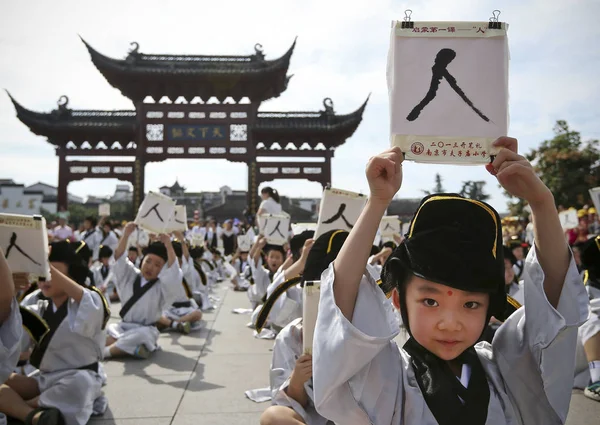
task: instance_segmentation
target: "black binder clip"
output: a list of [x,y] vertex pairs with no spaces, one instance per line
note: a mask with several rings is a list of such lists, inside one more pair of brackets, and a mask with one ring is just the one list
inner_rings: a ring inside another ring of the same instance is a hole
[[494,10],[493,12],[493,16],[489,18],[488,30],[489,29],[502,29],[502,23],[498,19],[500,15],[501,11],[499,10]]
[[412,14],[412,10],[408,9],[406,10],[405,11],[405,16],[402,23],[401,24],[401,28],[404,29],[410,29],[414,28],[414,22],[410,19]]

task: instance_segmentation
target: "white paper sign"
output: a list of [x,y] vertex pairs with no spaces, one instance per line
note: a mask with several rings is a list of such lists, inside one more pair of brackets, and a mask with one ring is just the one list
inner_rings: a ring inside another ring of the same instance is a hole
[[174,212],[176,201],[165,195],[153,192],[149,192],[146,196],[139,209],[136,218],[134,222],[141,228],[151,233],[159,234],[164,232]]
[[401,234],[401,222],[398,216],[386,216],[382,218],[379,228],[381,234],[384,239],[392,237],[396,234]]
[[303,354],[312,354],[314,334],[317,319],[320,297],[320,281],[308,281],[304,283],[303,292],[303,322],[302,326],[303,332]]
[[367,201],[367,196],[356,193],[332,188],[328,188],[324,190],[320,205],[318,222],[314,237],[315,240],[323,234],[331,230],[343,230],[350,231],[358,219]]
[[99,210],[98,215],[101,217],[106,217],[110,216],[110,204],[106,203],[99,205]]
[[559,213],[559,218],[563,229],[565,230],[574,229],[578,227],[578,222],[577,211],[573,209],[563,211]]
[[187,222],[187,213],[185,205],[176,205],[172,216],[166,228],[166,232],[170,232],[179,231],[184,232],[188,229]]
[[304,232],[305,231],[315,231],[317,227],[317,223],[296,223],[291,225],[293,234],[298,235]]
[[597,188],[590,189],[589,191],[592,201],[597,212],[600,213],[600,187],[595,187]]
[[497,152],[490,144],[497,138],[508,134],[508,68],[509,58],[507,36],[507,26],[504,22],[501,29],[489,29],[489,22],[414,22],[414,28],[401,28],[401,22],[393,22],[387,76],[390,104],[391,144],[402,149],[406,159],[427,163],[480,164],[488,162]]
[[149,245],[150,241],[149,233],[144,230],[140,228],[136,228],[132,233],[129,238],[128,242],[128,246],[134,246],[138,245],[141,247],[146,247]]
[[249,252],[251,248],[252,244],[252,241],[250,235],[240,235],[237,237],[237,241],[238,247],[239,248],[241,252]]
[[50,279],[50,272],[48,260],[48,236],[45,219],[41,216],[31,216],[7,214],[0,213],[0,243],[9,267],[13,273],[30,273],[43,278]]
[[410,227],[410,222],[406,223],[402,223],[402,230],[401,234],[403,237],[408,234]]
[[268,244],[277,245],[284,245],[288,240],[290,221],[289,215],[276,215],[267,214],[259,216],[259,226],[260,232],[266,239]]

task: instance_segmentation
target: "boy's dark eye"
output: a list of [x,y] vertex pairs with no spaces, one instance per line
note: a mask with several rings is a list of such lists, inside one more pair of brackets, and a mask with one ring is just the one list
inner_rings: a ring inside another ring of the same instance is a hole
[[465,302],[465,307],[469,309],[475,309],[479,307],[480,305],[480,303],[479,302],[471,301],[466,303]]
[[424,305],[428,307],[434,307],[438,306],[438,302],[432,299],[424,299],[423,302]]

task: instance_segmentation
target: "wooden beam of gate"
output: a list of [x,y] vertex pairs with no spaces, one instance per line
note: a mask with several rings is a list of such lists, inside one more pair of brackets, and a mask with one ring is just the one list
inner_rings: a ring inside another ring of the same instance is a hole
[[268,181],[276,179],[307,179],[313,181],[321,181],[327,172],[327,164],[323,162],[257,162],[256,167],[259,181]]
[[115,178],[121,180],[129,181],[133,183],[134,171],[134,161],[67,161],[66,164],[68,181],[81,180],[87,178]]

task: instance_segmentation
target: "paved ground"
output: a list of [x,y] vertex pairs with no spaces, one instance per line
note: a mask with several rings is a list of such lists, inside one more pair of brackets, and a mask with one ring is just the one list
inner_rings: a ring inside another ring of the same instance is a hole
[[[151,360],[108,361],[105,365],[109,380],[105,390],[109,400],[109,409],[103,417],[93,419],[89,425],[232,425],[258,425],[261,412],[267,407],[268,403],[257,404],[244,397],[244,390],[268,386],[269,380],[268,375],[273,341],[255,339],[245,324],[249,321],[249,316],[232,314],[232,308],[249,307],[246,294],[227,290],[228,283],[222,283],[214,295],[221,297],[219,308],[213,312],[205,314],[206,328],[188,336],[176,334],[161,334],[160,343],[162,350],[154,354]],[[600,404],[587,399],[579,392],[574,392],[567,425],[588,425],[600,423]],[[118,319],[118,305],[113,305],[113,321]]]

